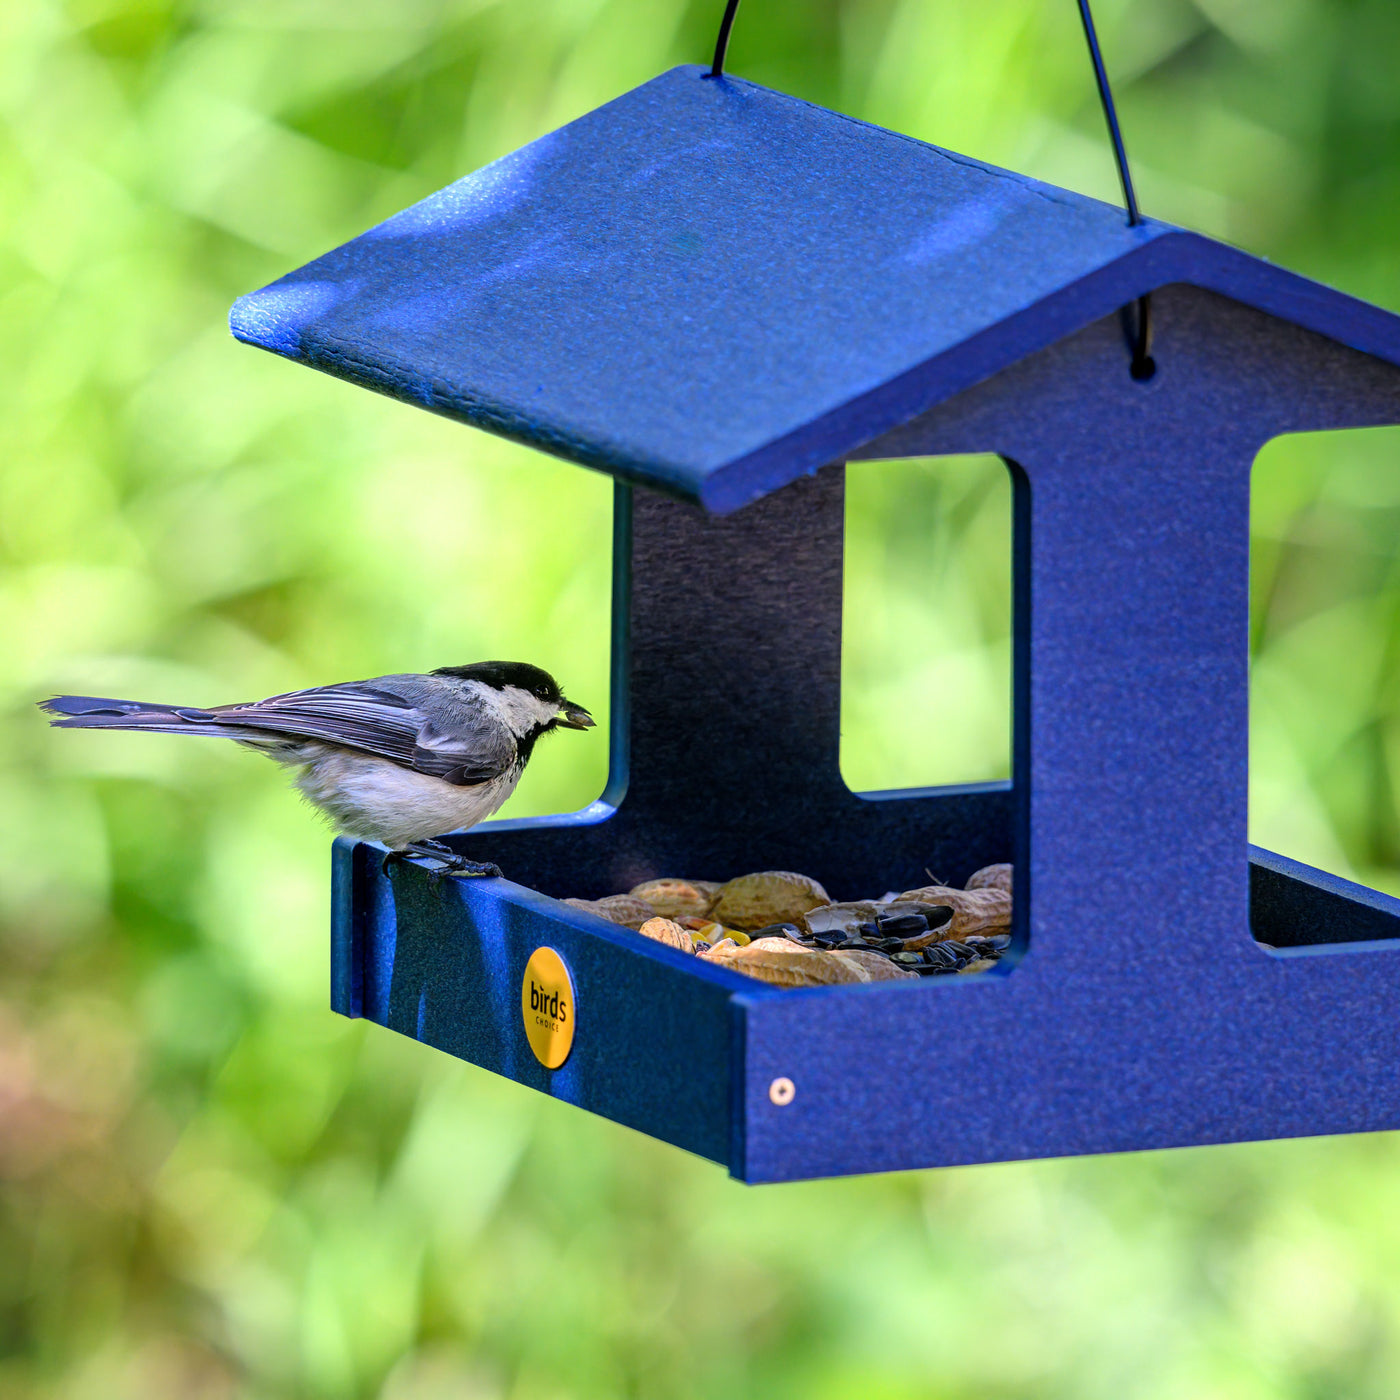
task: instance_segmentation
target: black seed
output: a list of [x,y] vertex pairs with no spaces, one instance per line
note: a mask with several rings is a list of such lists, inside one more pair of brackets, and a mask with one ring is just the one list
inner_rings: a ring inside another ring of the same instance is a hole
[[962,946],[945,941],[930,945],[923,950],[923,958],[928,965],[946,970],[955,970],[965,959],[953,950]]
[[905,966],[916,965],[922,962],[921,954],[917,952],[900,952],[892,955],[891,960],[895,963]]
[[837,951],[848,950],[871,951],[866,943],[860,939],[848,939],[837,945]]
[[763,927],[750,934],[751,940],[766,937],[787,937],[801,939],[806,937],[795,924],[785,922]]
[[897,936],[904,938],[928,931],[929,925],[925,917],[917,912],[904,914],[883,916],[877,920],[879,932],[887,936]]

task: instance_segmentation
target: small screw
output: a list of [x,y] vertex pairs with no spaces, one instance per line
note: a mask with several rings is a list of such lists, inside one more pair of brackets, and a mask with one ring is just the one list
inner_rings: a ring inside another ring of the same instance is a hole
[[768,1090],[770,1101],[777,1106],[786,1106],[793,1101],[795,1094],[795,1087],[792,1080],[786,1077],[780,1077],[773,1080]]

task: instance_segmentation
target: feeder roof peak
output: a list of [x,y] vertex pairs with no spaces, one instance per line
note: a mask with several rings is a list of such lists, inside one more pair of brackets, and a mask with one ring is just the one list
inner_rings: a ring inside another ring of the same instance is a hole
[[730,75],[714,80],[699,66],[672,70],[433,195],[234,305],[230,323],[237,337],[420,406],[724,512],[853,451],[918,413],[1158,287],[1177,281],[1203,286],[1400,364],[1400,319],[1224,245],[1153,220],[1130,228],[1121,209],[838,114]]

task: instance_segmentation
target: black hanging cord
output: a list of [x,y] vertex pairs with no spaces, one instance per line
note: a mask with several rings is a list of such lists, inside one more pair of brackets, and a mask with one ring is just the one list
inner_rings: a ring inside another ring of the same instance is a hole
[[[1105,118],[1123,191],[1130,227],[1140,225],[1142,221],[1114,101],[1090,6],[1090,0],[1078,0],[1079,8]],[[1130,372],[1135,379],[1144,380],[1151,378],[1157,368],[1150,353],[1152,336],[1151,297],[1146,295],[1136,301],[1136,323]]]
[[1101,103],[1108,128],[1124,196],[1130,226],[1136,226],[1142,222],[1114,100],[1097,36],[1089,0],[1077,0],[1094,70]]
[[714,52],[711,71],[708,76],[712,78],[720,78],[723,74],[726,55],[731,31],[734,23],[740,0],[727,0],[726,6],[721,23]]

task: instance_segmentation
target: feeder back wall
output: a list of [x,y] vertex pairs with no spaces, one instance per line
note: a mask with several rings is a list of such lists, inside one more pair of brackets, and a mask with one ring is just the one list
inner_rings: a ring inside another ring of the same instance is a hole
[[[1249,474],[1256,451],[1275,434],[1400,422],[1400,323],[1393,316],[1201,237],[1154,222],[1130,230],[1121,211],[734,80],[679,68],[445,190],[235,306],[234,333],[254,344],[616,475],[614,765],[605,800],[574,817],[488,824],[453,842],[502,864],[512,880],[451,884],[438,899],[417,866],[384,876],[375,851],[337,843],[334,951],[335,1005],[707,1156],[749,1181],[1400,1126],[1394,1030],[1400,1010],[1400,902],[1246,847]],[[1008,461],[1015,487],[1015,731],[1013,784],[868,797],[844,788],[838,768],[843,460],[992,451]],[[976,977],[784,991],[708,966],[557,902],[560,895],[611,893],[657,874],[723,878],[761,867],[809,871],[840,898],[911,886],[1014,858],[1019,957]],[[526,959],[541,944],[557,948],[573,974],[579,1017],[570,1059],[547,1071],[526,1047],[518,998]],[[1154,294],[1156,376],[1134,381],[1120,307]],[[1001,1049],[996,1087],[973,1095],[992,1045]],[[778,1077],[796,1086],[790,1103],[769,1098]],[[697,1073],[694,1046],[724,1047]]]

